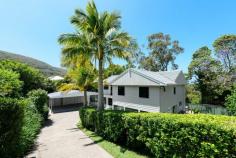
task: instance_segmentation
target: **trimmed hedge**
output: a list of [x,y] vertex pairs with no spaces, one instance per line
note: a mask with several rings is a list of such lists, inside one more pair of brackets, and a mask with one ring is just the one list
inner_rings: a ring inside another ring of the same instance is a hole
[[22,130],[20,134],[20,141],[18,145],[18,150],[19,156],[21,156],[23,157],[31,148],[33,146],[38,134],[39,133],[42,126],[43,119],[41,115],[42,114],[39,114],[36,108],[31,102],[29,99],[25,99],[27,100],[22,100],[22,103],[25,104],[24,113],[23,123]]
[[119,111],[113,111],[99,112],[95,111],[94,108],[81,108],[80,110],[80,114],[82,125],[87,128],[93,131],[94,131],[104,138],[111,141],[115,142],[119,142],[123,141],[121,135],[123,135],[122,132],[124,132],[124,124],[122,124],[122,120],[121,122],[123,112]]
[[36,109],[41,115],[44,119],[45,120],[47,120],[49,111],[48,104],[47,106],[48,100],[47,91],[40,89],[36,89],[38,90],[33,90],[31,91],[27,94],[28,98],[32,101],[36,108]]
[[18,147],[22,124],[23,124],[23,119],[24,115],[23,111],[23,106],[18,100],[9,98],[0,98],[0,157],[5,158],[17,157],[18,151]]
[[122,143],[132,148],[145,150],[145,149],[156,157],[236,157],[236,117],[214,115],[198,114],[194,115],[190,114],[174,114],[152,113],[127,113],[120,111],[97,111],[91,108],[81,108],[80,113],[81,122],[84,127],[95,131],[106,139],[116,142]]

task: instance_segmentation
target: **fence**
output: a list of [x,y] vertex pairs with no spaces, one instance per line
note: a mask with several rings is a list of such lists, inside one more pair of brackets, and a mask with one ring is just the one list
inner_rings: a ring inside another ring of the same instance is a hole
[[228,113],[225,107],[218,105],[202,104],[188,104],[188,106],[187,104],[188,108],[195,112],[205,113],[212,114],[224,115],[228,115]]

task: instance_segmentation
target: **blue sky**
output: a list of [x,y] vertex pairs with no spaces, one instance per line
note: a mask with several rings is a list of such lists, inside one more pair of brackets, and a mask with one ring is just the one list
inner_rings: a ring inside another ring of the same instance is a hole
[[[221,35],[231,33],[236,33],[236,8],[236,0],[147,0],[138,1],[136,0],[95,0],[100,11],[107,10],[115,10],[120,12],[122,16],[122,24],[123,30],[129,32],[138,42],[140,46],[147,44],[147,36],[153,33],[163,32],[171,35],[172,39],[179,40],[181,46],[185,49],[184,53],[178,56],[176,62],[182,70],[186,72],[191,59],[192,53],[197,49],[206,45],[210,47],[215,39]],[[60,66],[60,47],[57,42],[58,36],[63,33],[69,33],[74,32],[74,27],[69,23],[69,19],[73,14],[76,7],[85,8],[87,0],[4,0],[0,0],[0,50],[3,50],[25,55],[44,61],[54,66]],[[121,60],[116,62],[122,64]]]

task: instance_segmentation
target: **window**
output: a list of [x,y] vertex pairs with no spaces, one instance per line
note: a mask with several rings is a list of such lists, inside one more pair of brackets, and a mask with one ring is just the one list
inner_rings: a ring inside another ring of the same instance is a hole
[[118,95],[120,95],[124,96],[125,94],[125,87],[123,86],[118,86]]
[[112,105],[112,98],[108,98],[108,105]]
[[164,86],[163,89],[164,93],[166,90]]
[[104,89],[107,90],[109,88],[108,85],[104,85]]
[[176,87],[174,87],[173,92],[175,95],[176,93]]
[[112,85],[110,88],[110,95],[112,95]]
[[139,97],[144,98],[149,98],[149,87],[139,87]]

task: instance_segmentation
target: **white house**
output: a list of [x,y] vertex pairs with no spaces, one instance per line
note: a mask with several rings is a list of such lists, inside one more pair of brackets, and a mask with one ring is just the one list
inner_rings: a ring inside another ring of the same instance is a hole
[[185,87],[186,81],[184,75],[182,71],[168,71],[156,72],[134,69],[129,69],[119,75],[110,77],[104,81],[104,94],[106,107],[116,108],[123,109],[134,109],[139,111],[156,112],[179,112],[185,109]]

